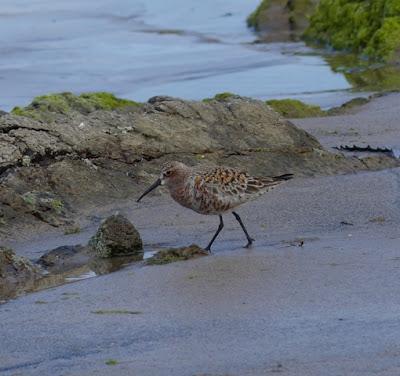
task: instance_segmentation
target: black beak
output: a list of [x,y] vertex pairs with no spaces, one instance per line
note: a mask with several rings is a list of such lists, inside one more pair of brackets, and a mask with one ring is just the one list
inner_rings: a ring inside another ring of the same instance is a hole
[[159,178],[138,198],[136,202],[138,202],[145,196],[156,188],[160,185],[161,185],[161,179]]

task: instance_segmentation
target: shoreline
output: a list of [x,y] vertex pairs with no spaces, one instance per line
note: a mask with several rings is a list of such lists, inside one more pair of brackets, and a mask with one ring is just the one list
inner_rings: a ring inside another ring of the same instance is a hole
[[[113,273],[82,280],[29,294],[0,305],[0,319],[3,323],[0,374],[7,376],[20,372],[29,376],[67,373],[72,376],[89,375],[119,376],[137,373],[144,376],[219,374],[254,376],[277,372],[295,376],[300,374],[332,376],[352,370],[355,375],[364,375],[372,370],[387,376],[398,373],[397,338],[392,334],[400,329],[400,323],[395,313],[398,307],[398,294],[394,288],[400,276],[398,251],[400,216],[400,167],[353,173],[297,178],[241,208],[239,212],[256,241],[252,249],[244,250],[245,239],[233,216],[225,216],[226,226],[217,241],[211,256],[159,266],[140,266],[133,264]],[[65,236],[60,229],[35,234],[36,241],[27,233],[26,241],[12,243],[18,254],[36,259],[44,250],[60,245],[84,243],[94,232],[101,219],[118,210],[133,222],[141,234],[146,251],[195,243],[203,246],[215,230],[217,218],[202,216],[181,207],[164,195],[151,195],[140,206],[132,199],[108,204],[96,212],[87,213],[81,233]],[[400,97],[398,93],[378,98],[341,116],[292,120],[295,124],[317,136],[326,149],[340,142],[350,142],[355,133],[347,133],[351,126],[357,131],[361,142],[371,142],[382,137],[382,129],[389,130],[390,140],[399,139],[400,125],[396,120],[397,107],[393,105]],[[331,127],[335,133],[323,133]]]

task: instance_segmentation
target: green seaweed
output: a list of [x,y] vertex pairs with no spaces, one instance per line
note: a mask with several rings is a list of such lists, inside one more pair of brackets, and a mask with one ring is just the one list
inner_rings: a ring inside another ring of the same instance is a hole
[[282,13],[287,21],[287,28],[292,31],[296,29],[304,30],[308,24],[309,17],[311,16],[316,7],[318,0],[262,0],[256,9],[247,17],[247,26],[253,28],[257,31],[260,31],[269,27],[273,21],[273,17],[269,11],[270,7],[274,6],[282,8]]
[[334,72],[342,73],[354,89],[366,91],[389,91],[400,90],[400,66],[396,65],[381,63],[372,64],[368,61],[360,59],[357,55],[351,54],[336,54],[331,56],[326,57],[326,60]]
[[53,199],[52,201],[51,199],[51,205],[54,210],[57,214],[61,214],[64,208],[64,204],[61,200],[57,199]]
[[30,105],[23,107],[16,107],[10,112],[15,115],[28,117],[40,120],[51,120],[54,116],[54,114],[59,114],[66,115],[73,111],[85,114],[98,110],[114,110],[119,108],[140,106],[140,103],[125,99],[117,98],[112,93],[102,92],[84,93],[80,95],[76,95],[68,92],[61,93],[39,96],[34,98]]
[[258,6],[247,18],[247,23],[248,27],[252,27],[259,32],[260,28],[260,21],[265,13],[266,12],[267,12],[270,5],[270,0],[262,0],[260,4]]
[[118,361],[114,359],[108,359],[105,363],[105,364],[110,366],[114,366],[118,364]]
[[64,235],[68,235],[80,233],[81,231],[81,229],[79,225],[72,225],[74,226],[70,226],[64,229]]
[[237,97],[239,96],[235,94],[230,92],[224,92],[216,94],[213,98],[204,98],[202,101],[206,103],[210,102],[214,100],[221,101],[225,101],[235,97]]
[[375,59],[390,62],[399,61],[400,41],[400,0],[378,0],[370,1],[348,0],[321,0],[319,5],[310,20],[310,24],[303,37],[309,42],[332,46],[334,49],[350,51],[366,56],[370,59]]
[[304,118],[313,117],[326,116],[326,112],[324,111],[318,106],[307,104],[298,100],[290,99],[283,99],[279,100],[269,100],[265,102],[283,116],[289,118]]
[[202,256],[208,255],[208,252],[196,245],[193,244],[187,247],[165,249],[160,251],[146,261],[146,265],[162,265],[178,261],[182,261],[197,257]]

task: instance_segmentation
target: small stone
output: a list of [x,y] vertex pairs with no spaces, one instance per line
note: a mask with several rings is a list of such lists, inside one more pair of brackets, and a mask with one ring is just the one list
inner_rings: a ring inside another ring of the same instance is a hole
[[37,263],[42,266],[46,268],[62,265],[67,260],[84,250],[84,247],[79,245],[74,246],[61,246],[45,253],[45,254],[40,257]]
[[119,214],[108,217],[103,223],[102,223],[97,232],[90,240],[89,244],[94,253],[99,257],[106,258],[117,256],[124,256],[136,254],[143,254],[143,245],[139,233],[131,222],[123,216]]

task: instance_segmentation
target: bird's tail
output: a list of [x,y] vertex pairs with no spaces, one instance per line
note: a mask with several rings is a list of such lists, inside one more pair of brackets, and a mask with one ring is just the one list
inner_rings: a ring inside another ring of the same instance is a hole
[[260,193],[265,189],[269,190],[282,183],[293,178],[293,174],[286,174],[282,175],[273,177],[251,178],[247,183],[246,193],[253,193],[260,192]]
[[291,179],[295,176],[292,174],[284,174],[282,175],[281,175],[273,177],[273,180],[278,181],[286,181]]

